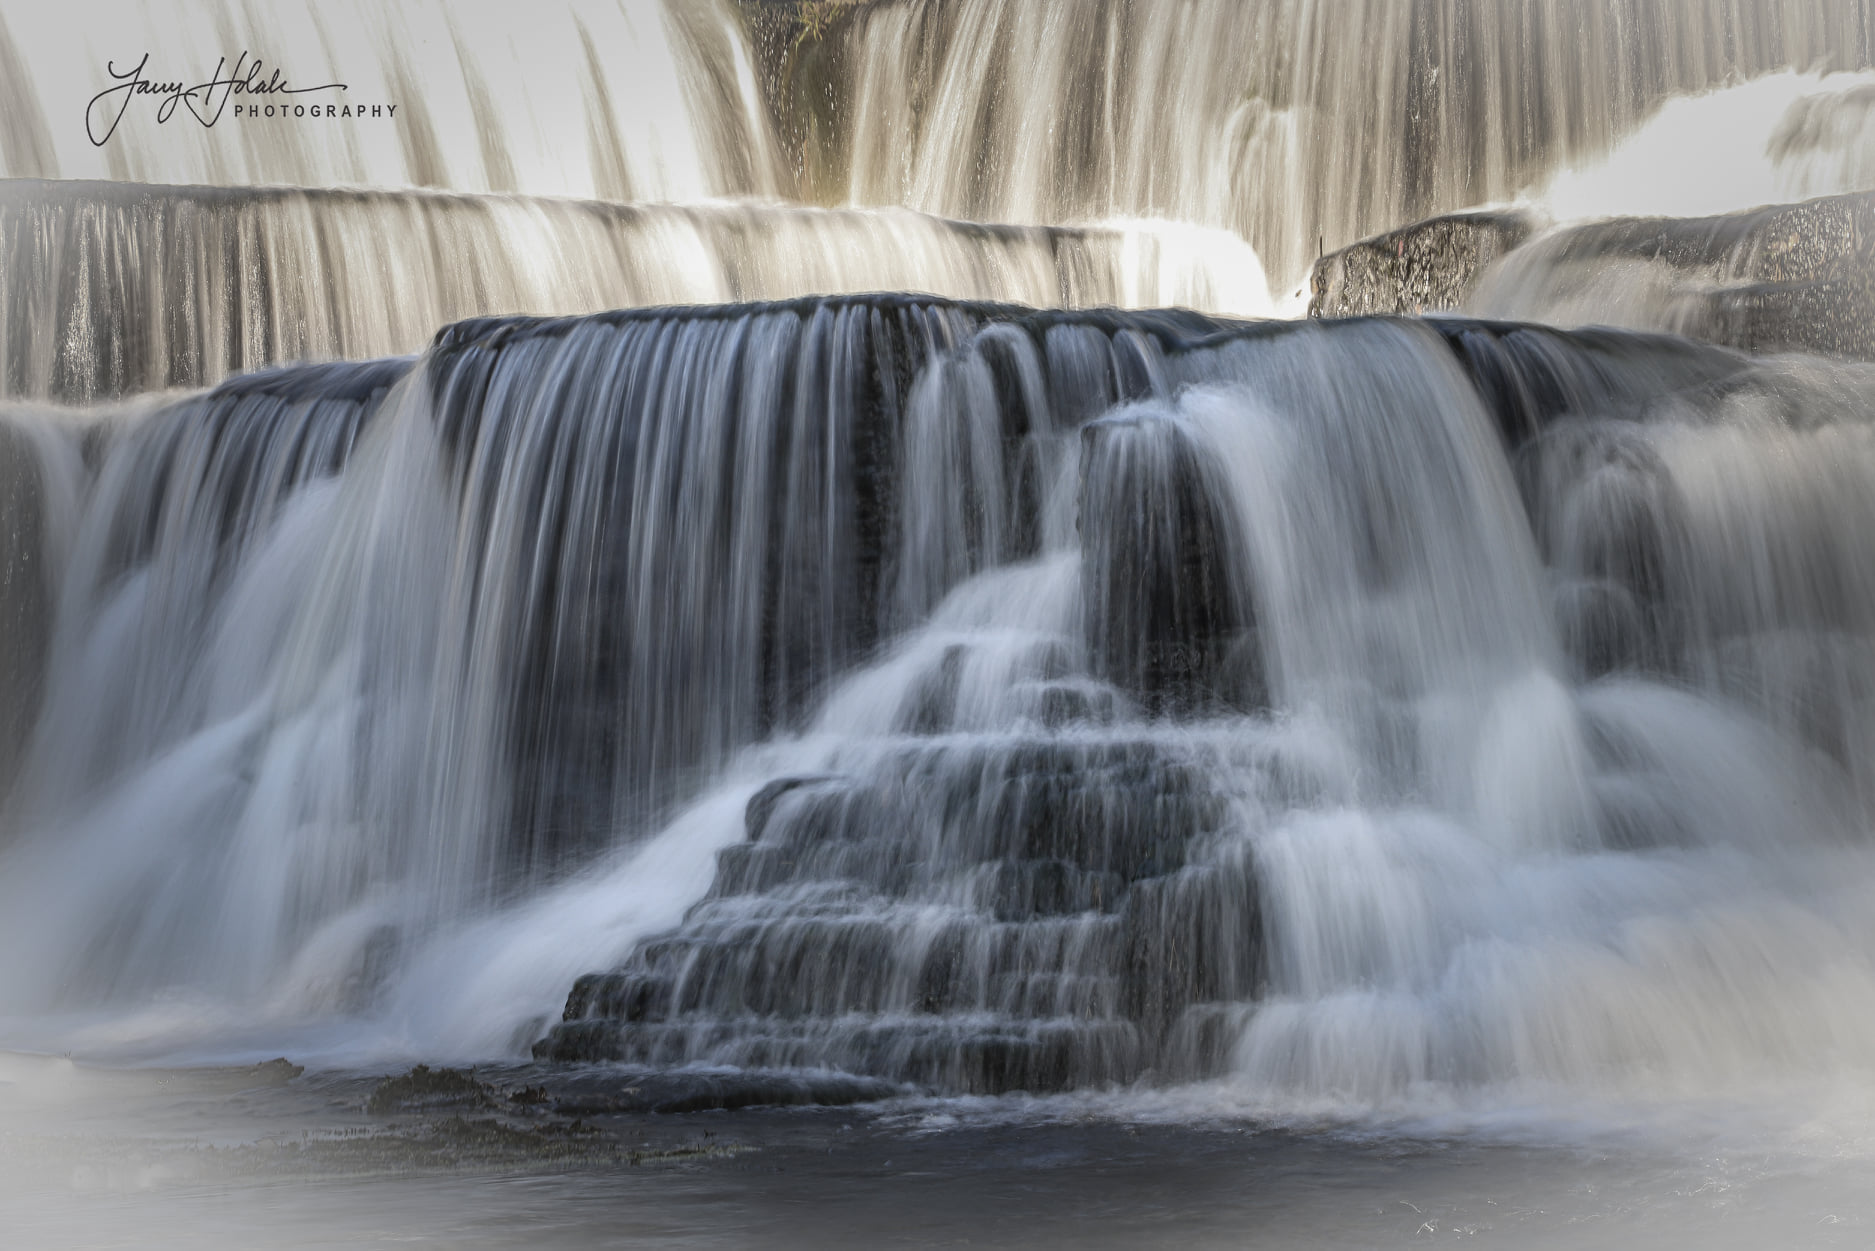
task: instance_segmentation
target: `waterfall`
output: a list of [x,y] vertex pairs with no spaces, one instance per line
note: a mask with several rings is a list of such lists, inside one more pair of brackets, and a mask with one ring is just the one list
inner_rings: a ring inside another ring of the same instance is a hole
[[[1602,160],[1558,172],[1539,198],[1544,212],[1559,223],[1485,269],[1464,305],[1478,314],[1568,325],[1589,323],[1673,331],[1761,351],[1815,350],[1867,359],[1872,353],[1866,308],[1863,239],[1870,228],[1866,191],[1875,190],[1875,131],[1869,127],[1871,76],[1780,74],[1695,98],[1673,101]],[[1739,155],[1721,163],[1701,152],[1700,136],[1731,135]]]
[[[428,0],[385,6],[357,0],[316,5],[105,0],[90,6],[80,32],[43,7],[10,3],[0,11],[0,64],[13,68],[0,83],[0,111],[7,117],[0,176],[198,184],[373,185],[660,201],[778,193],[783,176],[736,12],[725,0],[567,0],[530,9],[459,8]],[[264,98],[204,96],[195,107],[214,125],[199,125],[191,108],[159,120],[155,101],[135,100],[100,144],[117,101],[93,104],[109,63],[124,75],[147,53],[145,82],[199,84],[258,59],[263,82],[278,68],[297,90],[341,82],[346,90],[303,98],[365,109],[395,105],[398,115],[353,118],[236,116],[234,105]]]
[[42,576],[11,619],[46,641],[8,680],[40,696],[5,813],[0,995],[13,1038],[64,1020],[65,1036],[199,1048],[206,1021],[228,1046],[349,1020],[345,1053],[497,1054],[844,1070],[953,1091],[1229,1078],[1264,1107],[1375,1106],[1504,1086],[1603,1091],[1859,1060],[1875,1000],[1875,942],[1855,904],[1875,790],[1875,568],[1858,540],[1875,470],[1865,369],[1751,359],[1673,339],[1468,322],[1235,323],[1190,313],[1038,310],[912,297],[845,298],[457,324],[419,358],[281,369],[106,411],[9,409],[9,471],[41,483],[9,564]]
[[[1041,340],[993,326],[955,350],[953,426],[991,393],[968,385],[971,358],[1008,363],[1000,411],[1028,431],[1008,468],[971,470],[972,492],[1040,490],[1035,548],[949,562],[951,591],[877,663],[837,685],[806,732],[759,755],[689,819],[718,830],[715,882],[683,921],[630,947],[615,970],[581,978],[539,1054],[645,1065],[831,1066],[954,1090],[997,1091],[1228,1076],[1262,1109],[1398,1106],[1485,1090],[1692,1091],[1770,1071],[1866,1062],[1875,955],[1857,898],[1868,880],[1870,561],[1852,534],[1872,471],[1866,372],[1748,364],[1663,341],[1378,323],[1170,344],[1054,326]],[[1114,580],[1154,587],[1152,619],[1101,608]],[[935,456],[935,473],[977,462]]]
[[831,151],[825,181],[853,204],[903,204],[944,215],[1039,224],[1140,213],[1227,227],[1244,236],[1264,259],[1279,290],[1292,288],[1322,243],[1331,248],[1429,214],[1514,197],[1561,164],[1603,153],[1665,100],[1785,68],[1855,68],[1870,64],[1868,11],[1861,3],[1728,1],[1715,6],[1644,0],[1587,7],[1561,0],[1518,0],[1503,4],[1202,0],[1168,3],[1033,4],[1018,0],[895,1],[855,9],[826,58],[797,56],[798,72],[813,86],[830,76],[837,101],[815,129],[813,89],[782,96],[784,116]]
[[[756,758],[709,811],[720,849],[712,888],[681,924],[641,942],[615,970],[581,979],[540,1055],[636,1062],[835,1067],[954,1089],[992,1091],[1232,1075],[1273,1105],[1398,1102],[1431,1085],[1460,1090],[1504,1082],[1633,1088],[1661,1072],[1693,1083],[1767,1063],[1814,1062],[1852,1043],[1875,990],[1869,947],[1841,896],[1819,903],[1780,874],[1836,873],[1866,811],[1868,711],[1866,557],[1823,537],[1820,515],[1852,508],[1870,474],[1865,377],[1790,376],[1664,342],[1356,324],[1168,345],[1056,326],[1040,340],[991,327],[935,378],[964,390],[948,410],[953,430],[975,430],[968,359],[1009,362],[999,411],[1028,432],[1012,463],[927,455],[929,469],[1044,520],[1030,548],[994,560],[988,537],[946,563],[950,593],[878,663],[836,687],[805,734]],[[1720,978],[1696,968],[1716,925],[1728,944],[1764,944]],[[1114,580],[1154,588],[1151,618],[1102,608]],[[1773,1031],[1739,1029],[1766,998],[1802,1017]],[[1803,952],[1827,932],[1850,963],[1816,974]],[[1790,497],[1759,466],[1790,461],[1811,492]],[[1512,989],[1540,976],[1556,998]],[[1854,1007],[1823,1006],[1844,985]]]
[[1265,278],[1255,253],[1229,232],[1174,223],[1120,222],[1081,228],[993,227],[939,220],[907,211],[862,212],[745,204],[645,205],[414,192],[130,187],[106,182],[0,183],[0,393],[83,403],[149,389],[210,384],[227,374],[287,361],[362,358],[419,351],[442,324],[471,316],[502,313],[582,313],[617,307],[726,302],[820,293],[902,290],[1048,306],[1181,306],[1242,315],[1269,311]]
[[[223,372],[287,360],[414,351],[444,320],[509,312],[581,313],[625,304],[760,299],[885,288],[1048,304],[1184,305],[1239,315],[1267,308],[1262,284],[1291,293],[1316,252],[1432,212],[1510,198],[1611,149],[1669,99],[1777,71],[1860,68],[1872,62],[1862,0],[1729,0],[1716,11],[1675,0],[1631,0],[1591,12],[1550,0],[1494,5],[1195,0],[1173,4],[887,0],[802,13],[764,0],[564,0],[537,12],[454,11],[427,0],[305,8],[177,2],[158,8],[113,0],[79,39],[24,4],[0,11],[0,176],[154,184],[306,187],[312,204],[273,190],[248,206],[195,191],[152,191],[148,212],[112,220],[117,195],[70,189],[99,218],[88,226],[98,279],[139,283],[201,260],[198,290],[235,293],[247,306],[195,315],[233,347],[174,344],[152,349],[167,360],[93,390],[37,377],[21,392],[85,400],[127,388],[213,383]],[[157,119],[155,105],[140,99],[101,146],[86,138],[87,109],[104,65],[148,50],[153,80],[208,81],[217,55],[257,57],[303,87],[344,82],[344,100],[404,110],[388,119]],[[979,258],[1011,249],[956,235],[953,220],[1080,230],[1118,221],[1120,258],[1087,261],[1095,277],[1049,277],[1045,262]],[[392,307],[409,325],[345,333],[321,323],[333,294],[297,299],[289,267],[344,289],[344,269],[388,265],[408,294]],[[633,215],[531,202],[381,197],[346,203],[333,186],[567,197],[639,206]],[[414,257],[465,252],[515,283],[422,275]],[[728,198],[743,206],[674,214],[655,243],[621,221],[647,222],[645,204]],[[937,218],[809,218],[774,201],[909,209]],[[67,230],[38,223],[55,255],[9,255],[7,273],[59,274]],[[289,285],[275,297],[210,261],[267,266]],[[1820,136],[1795,118],[1783,141],[1794,169]],[[1825,153],[1808,181],[1839,174]],[[1202,277],[1192,258],[1226,257]]]
[[[639,1070],[837,1070],[887,1089],[974,1096],[1197,1084],[1256,1113],[1348,1115],[1711,1091],[1875,1069],[1875,425],[1871,366],[1774,352],[1798,346],[1873,357],[1867,319],[1840,315],[1872,231],[1868,6],[1860,0],[1381,1],[573,0],[513,11],[407,4],[107,3],[80,38],[46,8],[0,3],[0,1045],[133,1058],[599,1062]],[[1518,199],[1467,312],[1427,319],[1269,320],[1317,251],[1433,211]],[[151,75],[192,77],[241,52],[393,117],[169,119],[135,96],[107,142],[84,130],[103,65],[148,52]],[[1719,132],[1740,149],[1710,185],[1669,162]]]

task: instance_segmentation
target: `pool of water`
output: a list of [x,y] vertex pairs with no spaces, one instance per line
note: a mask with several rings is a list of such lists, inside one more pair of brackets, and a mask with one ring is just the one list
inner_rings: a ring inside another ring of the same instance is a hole
[[1458,1243],[1528,1247],[1866,1247],[1875,1215],[1875,1174],[1847,1115],[1826,1135],[1813,1119],[1789,1118],[1754,1147],[1734,1108],[1665,1126],[1660,1118],[1513,1123],[1277,1126],[1228,1114],[1228,1092],[1195,1088],[1167,1095],[944,1101],[904,1098],[847,1107],[608,1113],[589,1099],[574,1118],[553,1112],[566,1071],[511,1069],[478,1073],[495,1102],[368,1111],[378,1075],[262,1069],[116,1070],[16,1055],[0,1065],[0,1217],[10,1247],[234,1247],[963,1246],[1391,1247]]

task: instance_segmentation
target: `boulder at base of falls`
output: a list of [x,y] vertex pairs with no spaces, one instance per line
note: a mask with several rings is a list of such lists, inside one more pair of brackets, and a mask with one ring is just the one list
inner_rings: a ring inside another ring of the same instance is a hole
[[1347,246],[1318,259],[1311,274],[1310,317],[1325,318],[1380,314],[1414,314],[1457,309],[1465,303],[1484,268],[1526,240],[1535,228],[1534,220],[1524,213],[1487,211],[1450,214],[1431,218]]

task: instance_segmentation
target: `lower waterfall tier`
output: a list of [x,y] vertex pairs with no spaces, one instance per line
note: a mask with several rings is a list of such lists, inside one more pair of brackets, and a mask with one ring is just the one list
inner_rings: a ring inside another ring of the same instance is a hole
[[0,875],[0,1020],[156,1021],[181,996],[201,1019],[424,1041],[431,1056],[511,1054],[848,1073],[947,1091],[1042,1090],[1228,1075],[1295,1099],[1377,1101],[1433,1085],[1620,1083],[1853,1056],[1875,1007],[1875,946],[1856,930],[1875,783],[1875,464],[1870,377],[1856,365],[1751,358],[1673,337],[1456,319],[1241,323],[1187,312],[1063,311],[883,295],[458,323],[418,359],[289,368],[87,415],[15,406],[5,416],[19,522],[6,531],[9,706],[19,710]]

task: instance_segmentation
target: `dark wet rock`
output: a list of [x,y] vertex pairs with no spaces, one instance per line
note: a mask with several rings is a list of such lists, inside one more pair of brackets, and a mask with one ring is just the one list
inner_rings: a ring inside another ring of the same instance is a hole
[[412,1112],[428,1113],[440,1109],[485,1109],[497,1106],[497,1102],[489,1088],[467,1071],[447,1068],[434,1069],[420,1063],[405,1074],[384,1079],[372,1092],[366,1103],[366,1110],[373,1115],[393,1115]]
[[900,732],[914,734],[935,734],[950,729],[954,721],[961,679],[967,651],[963,645],[957,644],[946,648],[938,665],[925,673],[902,711],[898,728]]
[[0,794],[6,794],[40,707],[53,630],[56,572],[45,548],[50,524],[44,466],[29,434],[0,419]]
[[1536,224],[1528,214],[1506,211],[1458,213],[1430,218],[1344,247],[1317,260],[1311,275],[1309,317],[1327,318],[1377,314],[1417,314],[1458,309],[1464,305],[1484,268],[1529,238]]
[[748,802],[745,809],[745,828],[748,841],[754,843],[760,840],[777,803],[789,792],[803,786],[819,784],[829,780],[828,775],[807,775],[777,778],[764,785]]
[[1553,609],[1564,648],[1576,662],[1583,677],[1592,679],[1615,672],[1642,668],[1653,653],[1645,613],[1625,587],[1604,581],[1567,582],[1553,591]]
[[1221,670],[1237,636],[1251,625],[1236,507],[1211,458],[1182,425],[1152,411],[1128,409],[1084,426],[1078,523],[1083,547],[1083,596],[1086,639],[1094,675],[1127,691],[1157,713],[1217,705],[1222,691]]
[[1630,423],[1570,421],[1558,424],[1522,448],[1514,464],[1539,553],[1555,580],[1553,603],[1562,641],[1586,678],[1621,670],[1664,669],[1681,651],[1677,587],[1684,585],[1691,543],[1687,504],[1655,448]]
[[1112,910],[1125,896],[1126,882],[1122,876],[1109,870],[1088,870],[1056,858],[1024,861],[1004,861],[985,866],[981,880],[972,889],[999,921],[1024,921],[1040,916],[1059,916]]
[[[1259,897],[1253,871],[1248,859],[1186,871],[1142,883],[1129,897],[1123,924],[1123,990],[1126,1014],[1162,1039],[1194,1005],[1251,1001],[1260,993],[1265,972]],[[1198,1072],[1211,1072],[1223,1057],[1221,1051],[1201,1051],[1188,1058]]]
[[608,1071],[551,1079],[543,1091],[556,1117],[591,1118],[647,1113],[670,1114],[763,1107],[846,1106],[892,1098],[904,1094],[906,1089],[893,1083],[832,1072],[776,1071],[703,1072],[699,1071],[629,1072]]
[[1592,416],[1598,419],[1644,420],[1655,406],[1689,393],[1727,387],[1751,376],[1750,360],[1728,349],[1670,335],[1603,328],[1568,330],[1545,326],[1440,317],[1425,323],[1444,337],[1513,452],[1565,419]]
[[1027,683],[1019,688],[1017,694],[1027,706],[1027,714],[1043,726],[1056,727],[1077,723],[1110,724],[1115,718],[1121,702],[1110,687],[1090,682],[1072,680]]
[[[1192,863],[1193,845],[1223,827],[1227,805],[1207,785],[1205,771],[1155,739],[1091,741],[1039,736],[1016,743],[919,739],[881,757],[865,775],[787,788],[766,819],[761,841],[724,849],[711,892],[675,930],[645,940],[622,967],[581,977],[568,998],[565,1017],[534,1050],[541,1060],[619,1062],[658,1070],[706,1064],[748,1070],[825,1070],[951,1092],[1045,1091],[1135,1079],[1154,1065],[1170,1023],[1205,997],[1256,989],[1261,975],[1261,939],[1253,882],[1244,863]],[[1191,1076],[1214,1070],[1220,1055],[1206,1053]]]
[[301,1076],[305,1071],[304,1066],[295,1064],[282,1056],[271,1060],[230,1071],[235,1075],[252,1080],[255,1086],[274,1086],[283,1085]]

